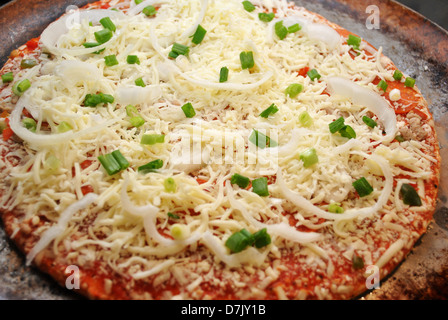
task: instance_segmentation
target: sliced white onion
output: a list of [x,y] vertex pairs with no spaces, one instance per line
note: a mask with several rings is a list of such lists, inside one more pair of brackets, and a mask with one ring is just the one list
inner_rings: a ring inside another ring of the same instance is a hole
[[75,48],[71,49],[59,48],[56,45],[60,37],[69,31],[69,24],[73,23],[77,20],[81,21],[85,19],[95,24],[99,22],[102,18],[107,17],[119,19],[124,17],[124,14],[120,11],[100,9],[95,9],[91,10],[79,10],[64,16],[52,23],[42,32],[40,40],[44,47],[45,47],[52,53],[58,55],[65,53],[69,54],[73,56],[87,54],[100,50],[101,50],[107,46],[109,42],[105,43],[93,48]]
[[30,144],[31,147],[35,147],[42,146],[60,144],[77,138],[82,136],[100,131],[116,122],[116,119],[111,119],[98,124],[99,125],[94,126],[75,132],[72,130],[63,133],[51,134],[44,134],[34,133],[22,126],[21,118],[24,107],[31,104],[29,97],[29,90],[18,101],[10,116],[10,126],[14,133],[22,139]]
[[99,69],[93,65],[89,63],[76,60],[67,60],[63,61],[55,67],[55,72],[62,80],[67,86],[73,86],[80,82],[87,81],[91,81],[95,82],[101,79],[102,75]]
[[158,100],[162,95],[162,91],[160,85],[149,85],[145,87],[136,86],[130,87],[121,87],[117,88],[116,93],[117,102],[122,105],[137,105],[146,103],[151,104]]
[[138,14],[143,11],[144,8],[151,5],[160,4],[170,2],[167,0],[146,0],[133,7],[127,11],[127,14],[133,16]]
[[331,77],[326,80],[328,84],[328,89],[331,95],[340,95],[351,99],[353,103],[364,106],[374,113],[382,123],[386,132],[386,136],[384,136],[382,140],[387,142],[391,141],[395,138],[397,130],[397,121],[395,112],[384,98],[377,93],[367,88],[361,86],[347,79],[339,77]]
[[268,250],[266,250],[262,253],[257,250],[256,248],[250,247],[243,251],[238,253],[232,254],[227,253],[227,250],[219,239],[212,235],[211,231],[207,231],[203,234],[202,238],[204,245],[208,247],[219,259],[230,267],[235,268],[240,266],[243,264],[249,264],[259,266],[263,263],[267,256]]
[[39,241],[35,245],[29,252],[26,257],[26,264],[30,265],[38,253],[44,249],[56,238],[65,231],[69,222],[72,217],[76,212],[85,208],[97,200],[98,197],[99,196],[93,193],[89,193],[80,200],[72,204],[64,210],[61,214],[57,224],[51,227],[44,232],[41,236]]

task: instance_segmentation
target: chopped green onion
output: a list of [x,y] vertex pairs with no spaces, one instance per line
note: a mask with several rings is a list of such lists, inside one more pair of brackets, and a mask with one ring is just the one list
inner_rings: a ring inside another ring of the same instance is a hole
[[177,215],[170,212],[167,213],[168,217],[169,217],[173,219],[179,219],[181,218]]
[[341,136],[349,139],[353,139],[356,138],[356,133],[352,127],[348,125],[345,125],[341,130],[340,128],[339,132]]
[[141,77],[135,80],[135,85],[142,87],[146,87],[146,85]]
[[275,32],[278,37],[282,40],[287,36],[288,32],[287,28],[283,25],[283,21],[278,21],[275,25]]
[[136,64],[140,65],[140,61],[138,57],[139,56],[133,55],[128,55],[127,58],[127,63],[130,64]]
[[117,161],[111,153],[107,154],[98,156],[98,159],[101,164],[106,171],[110,176],[115,174],[121,171],[121,167]]
[[143,2],[145,0],[134,0],[135,4],[137,4],[137,5]]
[[181,107],[184,113],[187,118],[193,118],[196,114],[196,113],[191,103],[186,103]]
[[279,111],[278,107],[274,104],[273,104],[270,106],[262,112],[259,116],[264,118],[268,118],[269,116],[274,114],[278,112]]
[[135,106],[131,105],[127,105],[125,108],[127,116],[131,117],[134,116],[138,115],[139,114],[137,108]]
[[174,43],[172,47],[172,49],[170,53],[169,52],[169,57],[174,59],[178,57],[179,55],[183,55],[188,56],[189,52],[189,47],[181,44],[175,43]]
[[26,129],[27,129],[32,132],[35,132],[37,127],[37,124],[35,120],[27,117],[22,120],[22,122]]
[[331,213],[336,213],[341,214],[339,213],[344,213],[344,209],[342,208],[340,203],[331,203],[328,207],[328,211]]
[[374,190],[367,180],[363,177],[361,179],[357,180],[352,184],[353,186],[356,190],[359,196],[362,197],[370,195],[373,191]]
[[289,27],[288,27],[287,31],[288,29],[288,33],[294,33],[301,30],[302,27],[297,23],[295,24],[294,24]]
[[388,85],[386,81],[382,80],[378,83],[377,87],[381,89],[382,89],[385,93],[388,87]]
[[1,76],[3,84],[4,83],[8,83],[13,81],[14,79],[14,77],[13,72],[8,72],[6,73]]
[[268,185],[267,178],[265,177],[261,177],[263,178],[259,178],[252,181],[252,191],[262,197],[269,196]]
[[171,228],[171,235],[174,239],[179,240],[183,240],[188,237],[189,233],[189,229],[186,225],[182,224],[173,224]]
[[95,107],[99,104],[102,103],[101,97],[99,95],[95,94],[87,94],[84,101],[84,105],[90,107]]
[[62,121],[56,128],[58,133],[62,133],[72,130],[73,128],[68,122],[64,121]]
[[235,233],[229,237],[225,243],[225,246],[229,248],[232,253],[237,253],[242,251],[248,247],[249,246],[253,244],[254,240],[253,236],[250,232],[245,229],[243,229],[240,231]]
[[61,162],[57,157],[51,154],[51,156],[50,154],[46,160],[45,158],[44,165],[44,169],[48,170],[49,171],[55,171],[59,169]]
[[408,184],[403,184],[400,190],[400,194],[403,200],[403,203],[410,206],[421,206],[422,202],[420,197],[415,189],[412,185]]
[[291,98],[295,98],[297,95],[303,91],[303,85],[298,83],[294,83],[294,84],[289,85],[285,91],[285,94],[290,96]]
[[399,142],[403,142],[406,140],[402,137],[404,136],[398,135],[395,137],[395,141],[396,140]]
[[269,22],[273,20],[275,16],[275,13],[265,13],[263,12],[258,14],[259,20],[265,22]]
[[231,181],[231,184],[237,184],[240,188],[244,189],[248,187],[250,183],[250,179],[246,177],[236,173],[231,177],[230,183]]
[[302,127],[309,127],[313,124],[313,120],[312,118],[306,110],[299,115],[299,123],[300,123]]
[[251,12],[255,10],[255,6],[249,1],[243,1],[242,3],[245,10],[249,12]]
[[269,234],[267,232],[267,228],[264,228],[253,234],[254,242],[254,244],[256,248],[261,248],[266,246],[270,244],[271,242],[271,238]]
[[276,141],[272,140],[269,136],[267,136],[260,132],[254,129],[249,138],[249,141],[258,147],[262,149],[266,148],[267,147],[275,147],[278,145]]
[[22,69],[31,68],[37,65],[37,61],[33,59],[23,59],[21,62],[21,67]]
[[164,188],[166,192],[168,192],[173,193],[177,191],[177,186],[175,180],[171,177],[170,177],[164,180]]
[[252,51],[249,51],[245,52],[241,52],[240,55],[240,60],[243,71],[245,69],[249,69],[253,68],[255,64],[254,61],[253,53]]
[[29,80],[28,79],[24,79],[24,80],[16,82],[13,86],[12,90],[15,95],[20,96],[27,90],[30,88],[31,84]]
[[150,5],[146,7],[141,11],[145,14],[145,15],[149,17],[150,16],[152,16],[156,14],[157,12],[154,6]]
[[353,47],[353,49],[358,50],[360,50],[361,38],[350,34],[347,40],[347,44]]
[[112,103],[114,102],[114,98],[113,96],[109,94],[99,93],[98,96],[99,94],[102,103]]
[[[97,42],[87,42],[82,45],[86,48],[91,48],[101,45]],[[104,51],[105,49],[104,47],[103,49],[93,52],[94,54],[98,54]]]
[[126,158],[124,157],[120,151],[121,150],[116,150],[111,153],[111,154],[120,166],[121,170],[124,170],[128,168],[130,164]]
[[105,43],[111,39],[113,35],[111,30],[107,29],[103,29],[94,33],[95,38],[98,43],[101,44]]
[[302,160],[305,168],[308,168],[312,166],[317,163],[318,163],[318,158],[316,150],[314,148],[310,148],[300,154],[300,160]]
[[119,63],[115,55],[108,55],[110,56],[105,56],[104,58],[106,66],[110,67],[116,65],[120,64]]
[[352,260],[352,265],[354,269],[360,269],[364,268],[364,262],[363,258],[355,254],[354,253]]
[[152,145],[160,143],[164,143],[165,139],[165,135],[161,134],[144,134],[141,139],[141,142],[139,143],[146,145]]
[[377,122],[376,122],[372,119],[369,117],[365,116],[364,115],[362,119],[365,124],[370,127],[373,128],[377,126]]
[[207,32],[201,25],[198,25],[198,26],[194,34],[193,35],[192,42],[197,45],[201,43],[203,40]]
[[406,87],[413,88],[415,84],[415,79],[411,78],[412,77],[408,77],[406,78],[404,83]]
[[219,82],[222,83],[227,81],[228,79],[229,69],[226,67],[222,67],[220,71],[220,75]]
[[332,134],[336,133],[337,132],[342,129],[345,125],[345,121],[343,117],[341,117],[336,120],[330,123],[329,125],[329,129]]
[[321,77],[321,76],[316,69],[312,69],[307,72],[307,74],[311,80],[311,81],[315,81],[313,80],[317,79],[319,80]]
[[4,119],[0,119],[0,134],[2,134],[4,129],[8,128],[7,127],[6,121]]
[[152,161],[142,166],[138,167],[138,172],[146,173],[150,172],[154,172],[158,169],[162,168],[163,166],[163,160],[159,159]]
[[141,126],[145,123],[145,120],[140,115],[129,118],[129,121],[132,126],[137,128]]
[[401,80],[403,76],[402,72],[398,70],[395,70],[393,76],[394,79],[398,81],[402,81]]
[[110,18],[111,17],[105,17],[99,20],[99,21],[104,28],[108,29],[113,32],[117,31],[116,30],[116,26],[115,25]]

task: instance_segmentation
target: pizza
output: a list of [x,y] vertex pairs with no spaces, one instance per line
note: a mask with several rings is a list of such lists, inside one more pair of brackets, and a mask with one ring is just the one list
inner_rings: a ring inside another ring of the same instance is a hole
[[441,159],[433,119],[416,80],[399,70],[388,57],[365,40],[318,15],[287,1],[183,0],[103,0],[69,12],[48,26],[41,35],[13,51],[1,71],[0,208],[5,231],[26,256],[26,262],[49,274],[63,286],[92,299],[267,299],[352,299],[375,287],[403,261],[431,222],[436,203]]

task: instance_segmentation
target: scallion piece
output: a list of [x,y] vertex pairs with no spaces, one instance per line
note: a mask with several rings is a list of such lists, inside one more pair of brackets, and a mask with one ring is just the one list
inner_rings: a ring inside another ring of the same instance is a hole
[[115,25],[110,18],[111,17],[105,17],[99,20],[99,21],[101,25],[105,28],[110,30],[110,31],[114,32],[116,31],[116,27]]
[[168,211],[167,216],[173,219],[179,219],[181,218],[177,215],[170,212],[169,213]]
[[61,161],[55,156],[51,154],[51,156],[50,154],[46,160],[45,158],[44,165],[44,169],[49,171],[53,172],[59,169],[61,164]]
[[294,83],[294,84],[289,85],[285,91],[285,94],[291,98],[295,98],[297,95],[303,91],[303,85],[298,83]]
[[346,125],[338,131],[342,137],[349,138],[347,139],[352,139],[356,138],[356,133],[352,127],[348,125]]
[[22,124],[26,127],[25,128],[32,132],[36,132],[37,124],[35,120],[27,117],[22,120]]
[[288,32],[287,28],[283,25],[283,21],[278,21],[275,25],[275,27],[274,27],[276,35],[282,40],[287,36]]
[[342,208],[340,203],[334,203],[336,202],[332,203],[328,206],[328,211],[331,213],[336,213],[341,214],[339,213],[344,213],[345,210]]
[[95,38],[98,43],[101,44],[105,43],[111,39],[113,35],[112,31],[108,29],[103,29],[94,33]]
[[254,61],[253,53],[252,51],[249,51],[245,52],[241,52],[240,55],[240,60],[243,71],[245,69],[249,69],[253,68],[255,64]]
[[412,77],[407,77],[405,80],[404,84],[406,87],[413,88],[415,84],[415,79],[411,78]]
[[[101,45],[97,42],[87,42],[82,45],[86,48],[91,48]],[[105,48],[102,49],[94,52],[92,53],[96,54],[99,54],[105,50]]]
[[119,63],[115,55],[108,55],[110,56],[105,56],[104,58],[106,66],[110,67],[116,65],[120,64]]
[[398,81],[402,81],[401,80],[403,76],[402,72],[398,70],[395,70],[393,76],[394,79]]
[[146,87],[146,85],[141,77],[135,80],[135,85],[138,86],[142,87]]
[[262,12],[258,14],[259,20],[265,22],[269,22],[273,20],[275,16],[275,13],[271,12],[273,13],[266,13]]
[[141,141],[140,143],[144,145],[152,145],[160,143],[164,143],[165,139],[165,135],[161,134],[144,134],[141,139]]
[[245,10],[249,12],[251,12],[255,10],[255,6],[249,1],[243,1],[242,3]]
[[143,2],[145,0],[134,0],[135,4],[137,5]]
[[341,117],[336,120],[330,123],[329,125],[329,129],[332,134],[336,133],[337,132],[342,129],[345,125],[345,121],[343,117]]
[[163,167],[163,160],[159,159],[152,161],[142,166],[138,167],[138,172],[145,173],[151,172],[155,172],[158,168],[159,169]]
[[113,96],[109,94],[100,93],[98,94],[100,98],[102,103],[112,103],[114,102],[114,98]]
[[240,188],[245,189],[249,186],[250,182],[250,179],[246,177],[236,173],[231,177],[231,184],[235,184],[239,186]]
[[164,187],[165,191],[171,193],[175,193],[177,190],[177,186],[175,180],[171,177],[170,177],[164,180]]
[[229,237],[225,243],[225,246],[229,248],[232,253],[237,253],[242,251],[248,247],[249,246],[253,244],[254,240],[253,236],[250,232],[245,229],[243,229],[240,231],[235,233]]
[[299,115],[299,123],[300,123],[302,127],[309,127],[313,124],[313,120],[312,118],[306,110]]
[[98,156],[98,159],[101,164],[106,171],[110,176],[115,174],[121,171],[121,167],[117,161],[111,153],[107,154]]
[[258,147],[262,149],[266,148],[267,147],[274,147],[278,145],[276,141],[272,140],[269,136],[267,136],[260,132],[254,129],[249,138],[249,141]]
[[354,253],[352,260],[352,264],[353,268],[359,270],[364,268],[364,262],[363,258],[355,254]]
[[219,81],[220,83],[227,82],[228,78],[229,70],[227,67],[222,67],[220,70],[220,74]]
[[270,244],[271,242],[271,238],[269,234],[267,232],[267,228],[264,228],[253,234],[254,242],[254,244],[256,248],[261,248],[266,246]]
[[312,166],[317,163],[318,163],[318,156],[316,150],[313,148],[309,148],[300,154],[300,160],[304,161],[303,162],[303,166],[306,168],[308,168]]
[[421,206],[422,202],[420,197],[415,189],[412,185],[408,184],[403,184],[401,188],[400,189],[400,194],[402,198],[404,204],[411,206]]
[[185,104],[181,107],[184,113],[187,118],[193,118],[196,114],[194,108],[190,102]]
[[347,40],[347,44],[351,46],[352,46],[352,48],[356,50],[360,50],[361,38],[350,34]]
[[6,73],[1,76],[3,84],[4,83],[8,83],[13,81],[14,79],[14,77],[13,72],[8,72]]
[[139,114],[137,108],[135,106],[131,105],[127,105],[125,108],[127,116],[131,117],[134,116],[138,115]]
[[398,134],[395,138],[396,141],[400,142],[404,142],[406,140],[402,137],[404,136],[399,135]]
[[130,64],[136,64],[140,65],[140,61],[138,57],[139,56],[133,55],[128,55],[127,58],[127,63]]
[[288,27],[287,31],[288,29],[288,33],[294,33],[301,30],[302,27],[297,23],[295,24],[294,24],[289,27]]
[[357,180],[352,184],[355,189],[360,197],[364,197],[370,195],[374,190],[372,186],[369,183],[369,182],[363,177],[358,180]]
[[87,94],[84,101],[84,106],[92,107],[96,107],[98,104],[102,103],[101,97],[99,95],[95,94]]
[[362,119],[365,124],[370,127],[373,128],[377,126],[377,122],[376,122],[372,119],[369,117],[365,116],[364,115]]
[[273,104],[270,106],[262,112],[259,116],[264,118],[268,118],[269,116],[274,114],[278,112],[279,111],[278,107],[274,104]]
[[201,25],[198,25],[198,26],[195,32],[192,37],[192,42],[197,45],[201,43],[203,40],[207,32]]
[[31,84],[29,80],[28,79],[24,79],[24,80],[16,82],[13,86],[12,90],[15,95],[20,96],[27,90],[30,88]]
[[128,168],[130,164],[127,159],[123,156],[120,150],[116,150],[111,153],[111,154],[117,162],[119,165],[121,170],[124,170]]
[[0,119],[0,134],[2,134],[4,129],[8,128],[7,127],[6,121],[4,119]]
[[129,121],[132,126],[137,128],[141,126],[145,123],[145,120],[139,115],[132,117],[129,120]]
[[33,59],[23,59],[21,62],[21,68],[24,69],[31,68],[37,65],[37,61]]
[[56,128],[57,132],[59,133],[63,133],[68,131],[73,130],[73,128],[68,122],[64,121],[62,121]]
[[252,181],[252,191],[262,197],[270,196],[269,195],[267,178],[265,177],[261,177],[263,178],[259,178]]
[[146,7],[141,11],[145,14],[145,15],[149,17],[150,16],[152,16],[156,14],[157,12],[154,6],[150,5]]
[[178,57],[179,55],[183,55],[188,56],[189,52],[189,47],[178,43],[174,43],[172,47],[172,49],[169,54],[169,57],[174,59]]
[[385,93],[388,87],[388,85],[386,81],[382,80],[378,83],[377,87],[384,91]]
[[311,81],[315,81],[313,80],[317,79],[319,80],[321,77],[321,76],[316,69],[312,69],[307,72],[307,74],[311,80]]

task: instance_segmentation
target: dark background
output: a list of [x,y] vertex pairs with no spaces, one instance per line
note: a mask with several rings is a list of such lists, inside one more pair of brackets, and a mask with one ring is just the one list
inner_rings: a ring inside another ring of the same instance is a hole
[[[418,12],[429,19],[436,23],[442,27],[446,30],[448,30],[448,0],[395,0],[401,3]],[[8,0],[0,0],[0,6],[8,2]]]

